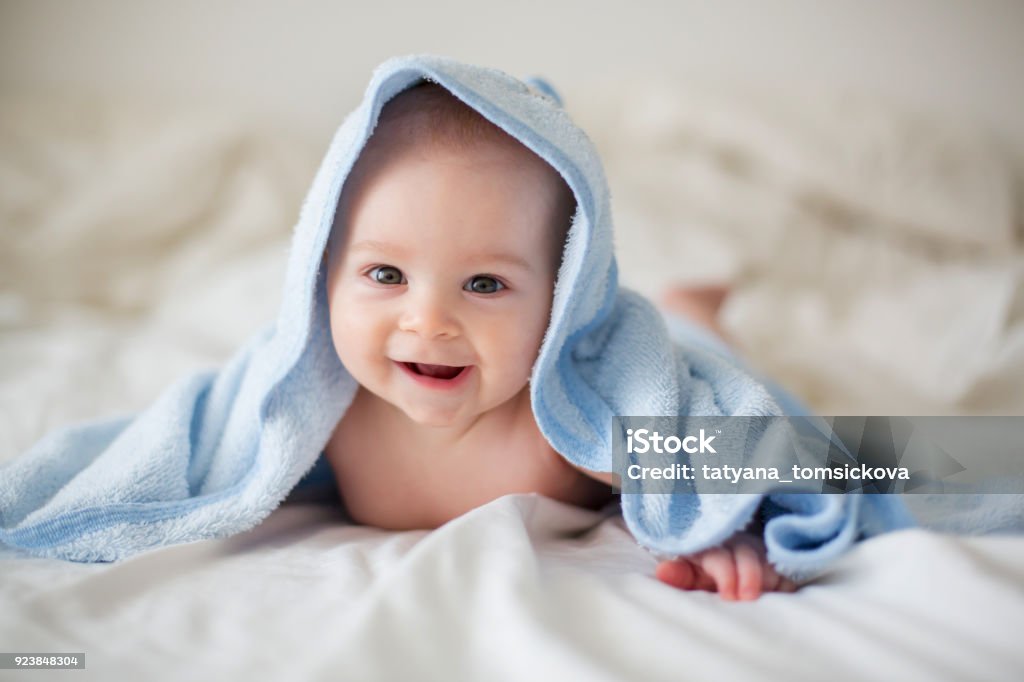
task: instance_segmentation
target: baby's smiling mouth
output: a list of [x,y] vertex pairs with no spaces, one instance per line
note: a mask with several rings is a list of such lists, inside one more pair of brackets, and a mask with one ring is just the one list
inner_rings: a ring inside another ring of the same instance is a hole
[[458,376],[467,367],[463,366],[435,365],[422,363],[408,362],[401,363],[415,373],[420,375],[443,380],[451,380]]

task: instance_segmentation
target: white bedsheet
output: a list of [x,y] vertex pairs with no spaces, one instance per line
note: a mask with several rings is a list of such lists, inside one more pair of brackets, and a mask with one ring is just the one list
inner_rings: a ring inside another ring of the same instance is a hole
[[[86,670],[75,679],[199,679],[676,680],[680,679],[907,680],[1017,680],[1024,666],[1020,635],[1024,622],[1024,541],[1006,538],[956,539],[919,531],[902,532],[861,544],[826,577],[793,595],[771,594],[754,603],[723,603],[713,594],[679,592],[650,578],[655,561],[631,539],[618,518],[605,518],[537,496],[507,496],[431,532],[394,533],[337,524],[337,508],[312,505],[284,506],[253,531],[228,539],[162,549],[113,565],[80,565],[41,560],[0,560],[0,641],[5,649],[86,652]],[[35,671],[25,679],[51,679]]]
[[[0,650],[85,651],[88,666],[81,679],[554,679],[1019,679],[1024,671],[1024,538],[949,538],[917,530],[861,544],[828,575],[794,595],[769,595],[754,604],[725,604],[712,595],[678,593],[652,580],[654,560],[632,541],[618,521],[531,496],[502,498],[431,533],[393,533],[341,525],[332,507],[288,504],[247,535],[153,552],[116,565],[78,565],[0,556]],[[728,328],[753,361],[826,413],[1020,412],[1024,406],[1024,308],[1018,182],[1009,161],[974,136],[867,107],[759,100],[757,106],[689,90],[637,84],[629,98],[567,97],[607,158],[618,222],[618,245],[624,281],[652,295],[668,281],[731,277],[739,289],[725,311]],[[123,103],[72,104],[11,97],[0,114],[0,460],[18,455],[47,431],[75,420],[141,409],[167,384],[190,370],[215,366],[276,312],[291,225],[321,149],[232,119],[185,111],[146,112]],[[644,105],[629,111],[614,107],[627,98]],[[27,678],[48,679],[71,674],[33,672]]]

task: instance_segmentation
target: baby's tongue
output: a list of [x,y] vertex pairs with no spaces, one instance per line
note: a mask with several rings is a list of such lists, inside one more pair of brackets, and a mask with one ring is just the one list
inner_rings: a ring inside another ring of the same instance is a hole
[[416,367],[419,372],[424,375],[436,378],[446,379],[450,379],[458,375],[462,368],[442,365],[433,365],[416,363]]

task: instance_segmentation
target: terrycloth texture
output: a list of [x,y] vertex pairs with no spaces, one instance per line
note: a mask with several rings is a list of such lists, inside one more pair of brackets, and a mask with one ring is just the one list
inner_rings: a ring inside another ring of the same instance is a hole
[[[136,417],[91,422],[51,434],[0,472],[0,541],[36,554],[85,561],[117,559],[151,547],[233,534],[257,524],[292,490],[316,460],[355,392],[356,384],[339,363],[330,342],[321,258],[344,179],[370,134],[381,107],[392,96],[424,77],[435,80],[536,152],[564,175],[579,203],[556,288],[551,322],[532,376],[532,400],[541,430],[559,452],[578,465],[606,471],[611,467],[610,417],[617,414],[777,414],[780,408],[767,391],[736,364],[699,346],[675,347],[658,313],[642,298],[617,286],[608,191],[597,155],[587,139],[539,83],[535,91],[503,74],[434,57],[390,59],[376,71],[362,104],[339,129],[311,189],[296,228],[281,310],[276,322],[252,338],[222,370],[190,376],[170,387],[155,404]],[[790,574],[816,571],[861,535],[909,523],[895,501],[855,497],[776,496],[767,508],[774,515],[765,531],[771,558]],[[624,518],[641,543],[665,555],[695,551],[720,541],[745,524],[762,500],[756,496],[675,497],[649,495],[623,497]]]

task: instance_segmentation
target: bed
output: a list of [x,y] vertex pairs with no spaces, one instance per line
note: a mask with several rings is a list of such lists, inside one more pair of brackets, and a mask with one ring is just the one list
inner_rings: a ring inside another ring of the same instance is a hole
[[[0,554],[0,650],[85,653],[84,679],[704,679],[1019,679],[1024,669],[1024,538],[961,538],[913,529],[861,543],[826,574],[791,595],[767,595],[755,603],[722,603],[714,594],[677,592],[652,579],[655,559],[633,541],[617,515],[576,509],[533,494],[500,498],[432,532],[389,532],[344,524],[340,507],[327,501],[291,500],[253,530],[235,537],[156,550],[116,564],[74,564]],[[592,135],[604,157],[612,189],[623,283],[653,297],[671,282],[730,281],[736,287],[723,312],[726,329],[756,368],[782,382],[824,414],[1020,414],[1024,404],[1024,313],[1020,162],[1005,147],[973,130],[848,93],[727,91],[654,77],[621,85],[611,102],[603,89],[566,90],[570,111]],[[134,103],[10,95],[0,120],[0,459],[13,458],[49,430],[77,420],[140,410],[168,383],[188,372],[217,366],[277,310],[291,226],[326,142],[227,114],[190,108],[156,110]],[[69,673],[32,671],[31,680]]]

